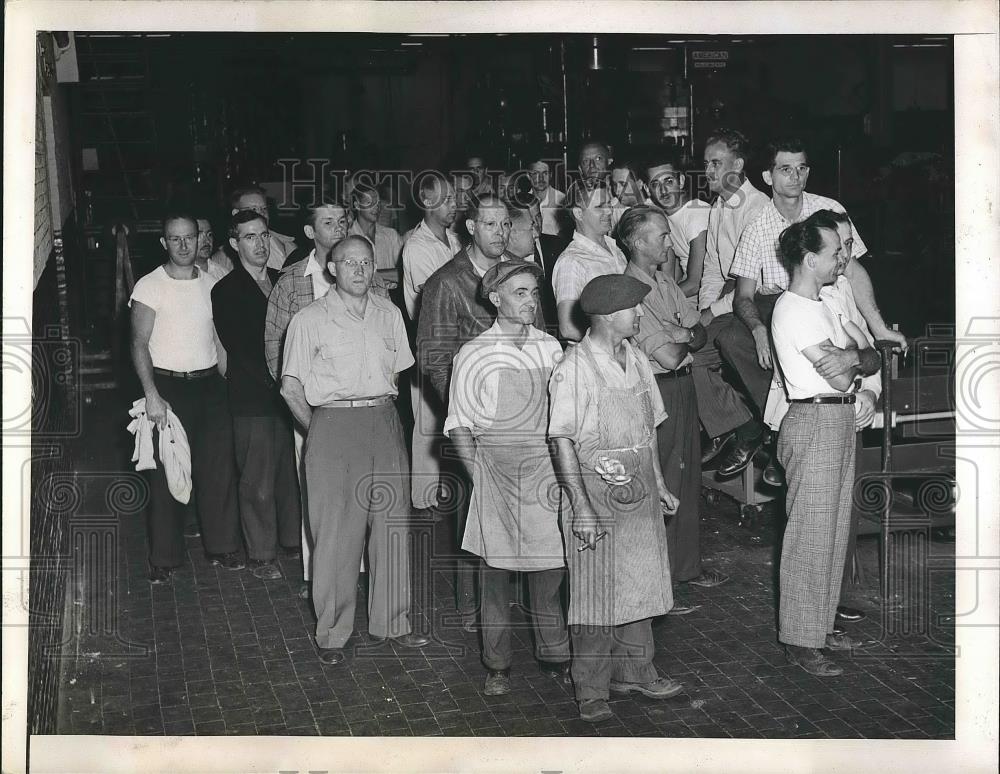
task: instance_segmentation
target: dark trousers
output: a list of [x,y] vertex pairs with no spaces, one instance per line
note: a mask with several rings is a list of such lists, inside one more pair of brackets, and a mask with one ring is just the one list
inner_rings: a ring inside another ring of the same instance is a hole
[[441,469],[440,478],[442,494],[438,507],[441,511],[445,512],[454,525],[453,544],[457,558],[455,568],[455,598],[456,610],[464,617],[473,617],[478,609],[475,586],[476,578],[479,572],[479,558],[461,548],[468,511],[472,485],[460,463],[454,449],[445,438],[441,448]]
[[[751,331],[742,320],[733,315],[730,323],[717,337],[717,346],[722,357],[737,373],[741,379],[747,395],[752,401],[757,410],[758,417],[762,417],[772,378],[773,369],[762,369],[758,363],[756,345]],[[773,308],[780,294],[769,295],[757,294],[754,301],[763,324],[769,331]]]
[[[546,570],[520,573],[520,577],[527,579],[530,604],[529,614],[535,637],[535,654],[538,661],[565,662],[571,658],[565,617],[561,604],[560,589],[565,573],[565,567]],[[480,561],[481,627],[483,644],[482,661],[489,670],[510,669],[512,657],[512,636],[510,604],[513,600],[510,570],[490,567],[485,561]]]
[[286,547],[296,547],[300,544],[301,510],[295,470],[291,426],[284,416],[235,416],[233,420],[234,444],[237,468],[239,472],[238,497],[241,520],[250,560],[274,561],[279,543]]
[[602,627],[579,625],[569,626],[573,650],[573,658],[571,670],[577,700],[608,699],[611,680],[625,682],[646,683],[657,679],[657,672],[653,664],[654,648],[651,619],[645,619],[618,626]]
[[695,387],[691,376],[675,376],[660,373],[656,378],[667,416],[657,429],[659,459],[666,486],[680,501],[678,512],[667,517],[666,528],[671,575],[674,581],[687,581],[701,575],[699,504],[701,481],[700,442]]
[[[225,381],[217,374],[190,380],[154,374],[154,383],[160,395],[177,415],[189,441],[193,492],[196,496],[204,548],[213,555],[239,550],[240,544],[232,422],[229,411]],[[174,499],[170,492],[162,462],[159,458],[157,437],[153,445],[157,468],[148,472],[150,499],[147,515],[151,566],[178,567],[184,560],[184,528],[188,514],[188,507]]]
[[[714,438],[729,432],[750,420],[752,416],[738,390],[725,379],[721,371],[723,363],[718,347],[717,340],[720,334],[730,326],[734,316],[730,313],[713,318],[706,329],[707,339],[705,346],[693,353],[692,374],[695,383],[699,418],[709,437]],[[755,349],[752,354],[755,363]]]
[[314,411],[306,440],[305,457],[309,521],[314,542],[312,561],[312,597],[317,617],[316,640],[319,648],[342,648],[353,632],[357,598],[357,582],[366,533],[370,531],[368,546],[369,570],[368,631],[375,638],[397,637],[410,632],[410,579],[408,533],[412,513],[408,454],[396,406],[392,403],[379,406],[359,408],[319,408]]

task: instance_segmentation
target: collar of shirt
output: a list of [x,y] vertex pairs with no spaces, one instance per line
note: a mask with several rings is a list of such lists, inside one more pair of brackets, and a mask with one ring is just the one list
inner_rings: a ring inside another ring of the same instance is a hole
[[748,177],[746,178],[739,188],[725,199],[720,195],[717,200],[721,206],[735,209],[741,206],[748,201],[752,192],[757,190]]
[[[512,341],[514,337],[510,334],[502,330],[498,320],[493,325],[481,334],[479,338],[495,340],[493,346],[508,346],[516,348]],[[545,333],[537,328],[533,324],[526,327],[528,332],[525,342],[540,340],[546,337]]]
[[617,246],[609,235],[604,235],[605,249],[598,244],[578,231],[575,230],[570,244],[575,244],[581,249],[589,253],[606,258],[609,252],[613,258],[619,258],[619,251]]
[[622,339],[626,354],[626,367],[624,372],[614,356],[598,346],[594,345],[588,330],[580,344],[586,343],[594,357],[597,364],[602,370],[606,378],[610,378],[612,385],[618,388],[632,386],[640,377],[640,367],[637,350],[628,339]]
[[[413,231],[410,238],[422,239],[438,245],[444,246],[427,224],[423,218],[418,225]],[[461,244],[456,234],[450,229],[446,227],[445,231],[449,244],[449,248],[453,256],[461,249]]]
[[325,304],[326,316],[328,320],[332,320],[336,314],[342,314],[347,315],[359,322],[362,322],[368,318],[370,312],[373,307],[382,308],[378,298],[369,290],[367,298],[368,301],[364,315],[364,318],[359,318],[352,310],[348,309],[344,301],[337,292],[328,292],[323,298],[321,302]]
[[318,273],[322,276],[325,267],[321,267],[316,257],[316,251],[314,247],[308,255],[303,273],[303,276],[308,277]]

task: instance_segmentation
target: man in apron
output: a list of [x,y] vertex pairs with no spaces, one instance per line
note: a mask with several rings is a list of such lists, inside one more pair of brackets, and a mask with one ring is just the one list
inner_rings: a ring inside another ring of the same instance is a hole
[[676,511],[678,500],[667,488],[660,469],[655,429],[667,416],[647,358],[626,340],[638,332],[639,302],[649,293],[649,286],[631,276],[603,275],[588,282],[579,300],[591,326],[579,345],[570,348],[550,378],[549,434],[554,446],[556,468],[563,494],[561,517],[570,584],[569,625],[573,648],[572,675],[581,718],[592,723],[611,718],[608,694],[636,692],[658,700],[678,694],[683,688],[675,679],[659,676],[653,664],[654,648],[651,618],[666,613],[674,606],[664,514]]
[[543,672],[555,678],[568,677],[570,656],[568,635],[560,600],[564,563],[555,475],[547,443],[547,385],[553,366],[563,357],[558,340],[533,326],[540,302],[538,284],[543,272],[537,263],[514,259],[496,264],[482,277],[482,293],[498,310],[494,326],[462,346],[455,359],[445,429],[473,486],[461,548],[481,557],[480,574],[482,657],[488,672],[484,691],[485,695],[509,694],[511,656],[510,571],[524,572],[528,583],[536,654]]

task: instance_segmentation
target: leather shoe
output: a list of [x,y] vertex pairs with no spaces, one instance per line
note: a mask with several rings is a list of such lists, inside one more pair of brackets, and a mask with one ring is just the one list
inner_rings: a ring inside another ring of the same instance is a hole
[[343,662],[345,658],[345,654],[343,648],[318,648],[317,650],[320,662],[326,665],[335,665]]
[[509,670],[490,670],[486,679],[483,694],[489,696],[505,695],[510,693],[511,687],[509,674]]
[[857,649],[861,649],[867,646],[866,642],[852,637],[845,633],[840,635],[834,633],[826,635],[826,641],[825,646],[828,650],[835,651],[848,651]]
[[476,622],[476,613],[470,614],[462,614],[462,630],[468,633],[475,633],[477,629]]
[[735,436],[735,431],[732,431],[716,437],[711,440],[707,447],[703,449],[701,460],[703,465],[708,463],[720,454],[727,445]]
[[[422,648],[431,642],[430,638],[426,636],[416,634],[411,632],[388,640],[406,648]],[[385,638],[373,638],[377,641],[381,641]]]
[[716,472],[718,477],[723,478],[734,476],[740,473],[750,465],[754,456],[760,449],[763,443],[762,436],[754,439],[737,440],[723,459]]
[[217,554],[207,554],[207,557],[212,565],[218,566],[231,571],[241,570],[245,568],[245,564],[238,552],[232,552]]
[[684,582],[691,585],[700,587],[709,588],[721,585],[725,583],[730,579],[728,575],[711,570],[705,570],[698,576],[690,580]]
[[843,625],[835,620],[833,628],[832,634],[837,636],[846,635],[846,630]]
[[863,620],[867,617],[866,613],[857,609],[845,606],[837,606],[836,618],[844,622],[851,623]]
[[554,679],[568,680],[570,677],[570,661],[559,662],[539,661],[539,669],[542,674]]
[[580,715],[580,719],[586,722],[595,723],[611,719],[613,715],[607,702],[602,699],[590,699],[580,701],[579,705]]
[[843,668],[838,665],[827,657],[818,649],[786,645],[786,659],[791,663],[799,666],[809,673],[821,677],[828,677],[837,676],[843,674]]
[[281,579],[283,576],[281,571],[275,563],[263,560],[251,560],[248,565],[250,573],[256,578],[264,580],[272,580]]
[[163,585],[170,584],[172,580],[172,576],[173,572],[172,568],[152,566],[150,569],[149,578],[149,582],[154,585]]
[[625,694],[636,692],[653,699],[666,699],[683,692],[683,685],[678,681],[663,675],[654,680],[646,683],[623,682],[611,680],[609,687],[611,692]]
[[766,484],[773,487],[779,488],[785,485],[784,475],[782,470],[773,453],[762,473],[762,481]]

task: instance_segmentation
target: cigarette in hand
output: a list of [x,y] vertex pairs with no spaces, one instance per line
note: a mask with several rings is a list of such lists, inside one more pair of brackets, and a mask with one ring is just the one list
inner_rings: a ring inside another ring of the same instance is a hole
[[[583,542],[583,544],[577,548],[577,552],[581,552],[591,547],[587,542]],[[603,539],[607,535],[606,531],[603,531],[596,536],[595,542]]]

